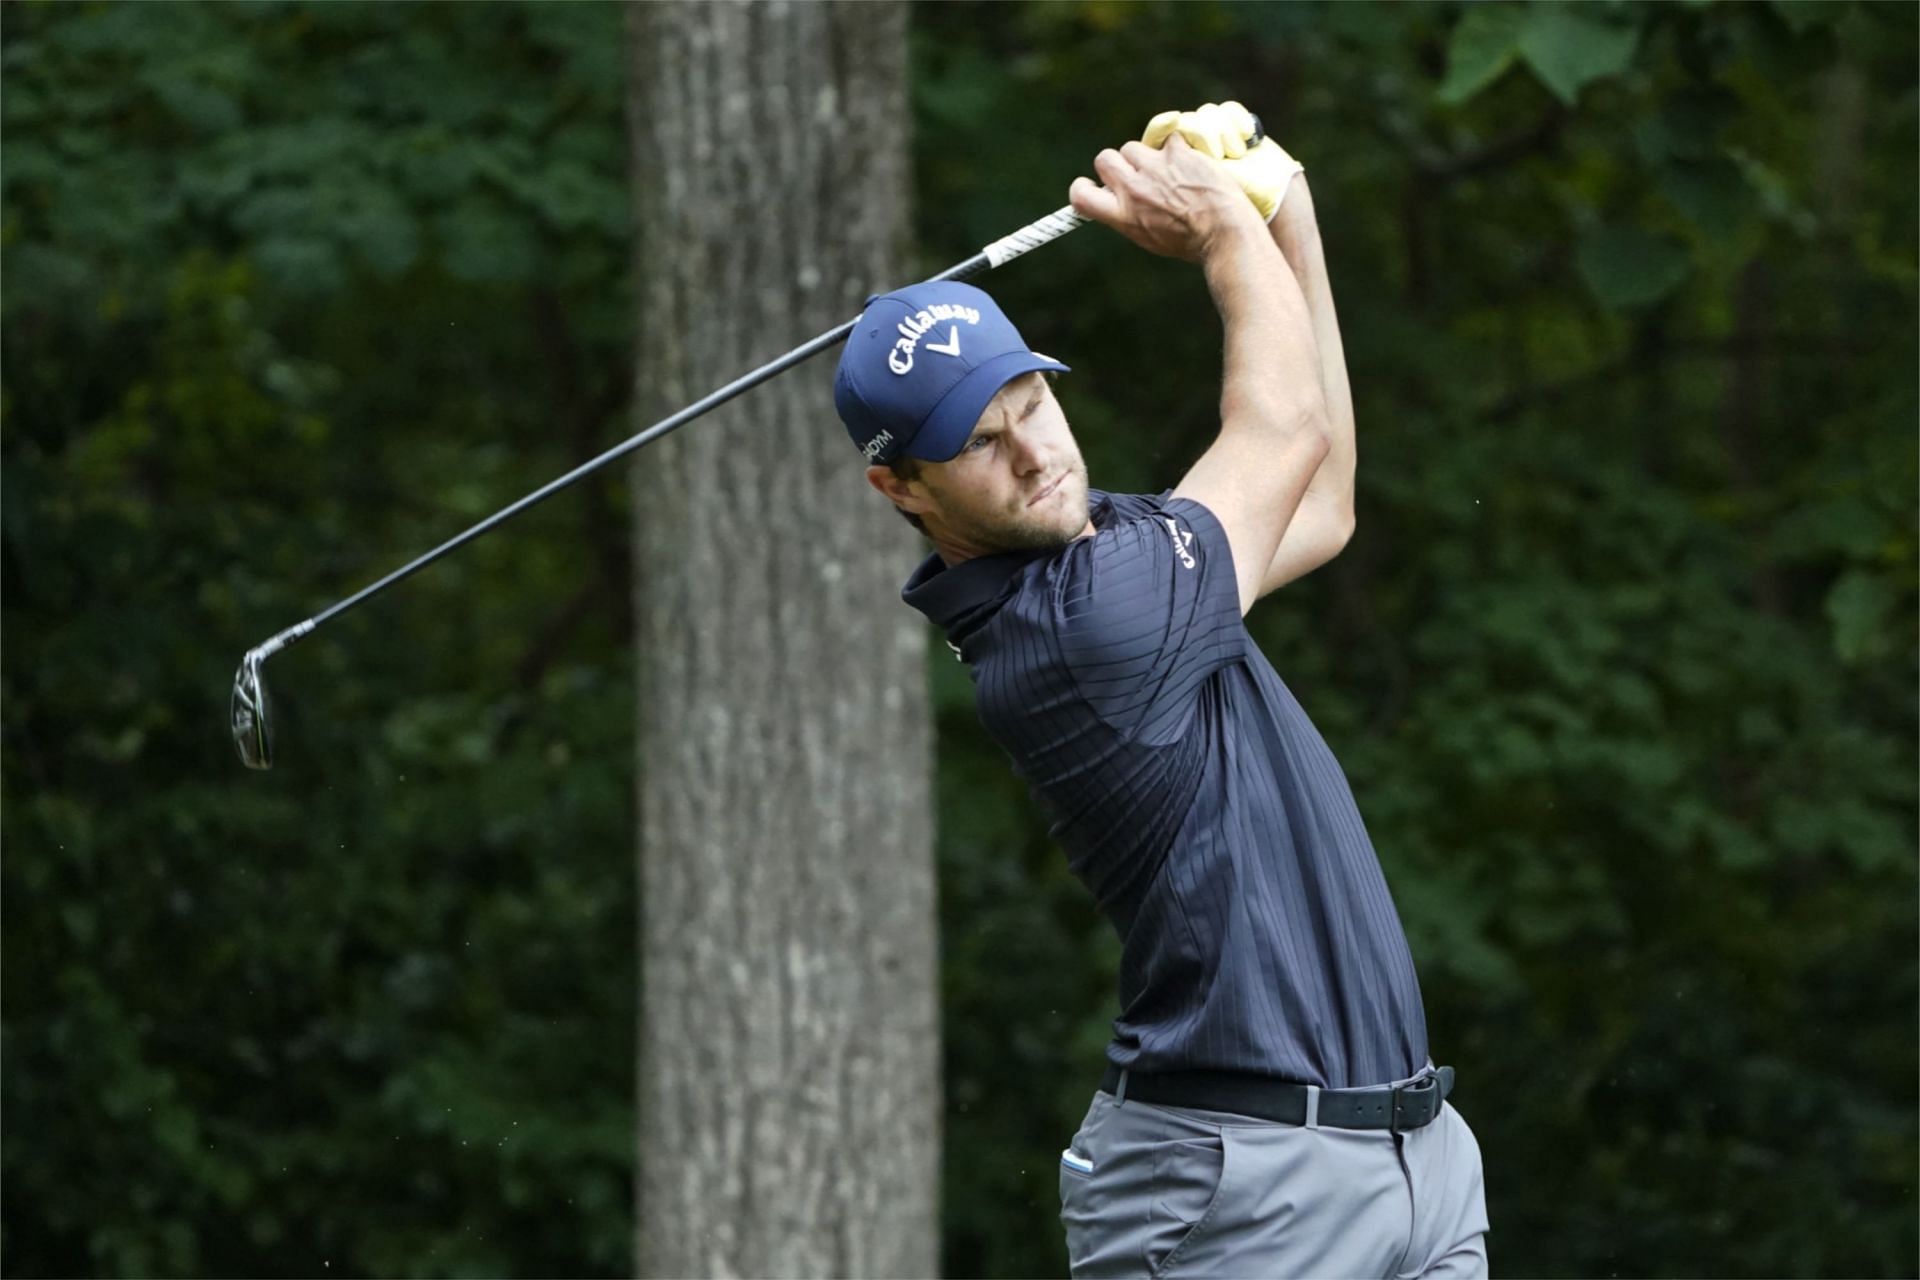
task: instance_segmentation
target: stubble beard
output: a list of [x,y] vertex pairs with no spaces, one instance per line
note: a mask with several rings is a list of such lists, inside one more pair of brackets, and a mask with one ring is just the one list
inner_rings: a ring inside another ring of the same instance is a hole
[[1083,460],[1076,459],[1068,474],[1060,483],[1061,490],[1043,501],[1044,512],[1021,507],[1002,517],[969,518],[967,523],[973,527],[964,531],[969,540],[997,551],[1053,550],[1066,546],[1084,531],[1089,518],[1087,471]]

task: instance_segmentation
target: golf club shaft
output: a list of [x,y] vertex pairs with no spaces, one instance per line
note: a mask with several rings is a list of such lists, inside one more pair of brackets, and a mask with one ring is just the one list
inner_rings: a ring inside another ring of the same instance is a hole
[[[611,448],[488,517],[421,556],[325,610],[261,643],[254,651],[263,659],[305,637],[322,623],[391,587],[447,554],[614,461],[667,434],[767,380],[845,339],[859,320],[855,317],[728,383],[703,398]],[[932,277],[930,281],[962,279],[999,266],[1082,225],[1087,220],[1068,207],[1064,207],[985,247],[981,252]]]

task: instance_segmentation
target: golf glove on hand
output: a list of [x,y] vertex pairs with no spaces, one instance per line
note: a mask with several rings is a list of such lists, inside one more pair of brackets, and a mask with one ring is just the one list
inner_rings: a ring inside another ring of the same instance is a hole
[[1177,132],[1189,146],[1223,162],[1228,170],[1255,205],[1263,219],[1270,222],[1278,210],[1293,176],[1305,168],[1269,137],[1257,137],[1258,124],[1254,116],[1237,101],[1218,104],[1209,103],[1193,111],[1165,111],[1151,118],[1140,141],[1157,149]]

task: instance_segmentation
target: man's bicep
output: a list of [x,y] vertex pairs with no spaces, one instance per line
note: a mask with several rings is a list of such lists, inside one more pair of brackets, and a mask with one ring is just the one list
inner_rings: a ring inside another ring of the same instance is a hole
[[1308,434],[1276,451],[1271,445],[1243,436],[1222,434],[1190,470],[1173,492],[1175,497],[1190,498],[1206,507],[1218,522],[1231,549],[1241,615],[1245,614],[1261,595],[1268,570],[1327,447],[1324,436]]

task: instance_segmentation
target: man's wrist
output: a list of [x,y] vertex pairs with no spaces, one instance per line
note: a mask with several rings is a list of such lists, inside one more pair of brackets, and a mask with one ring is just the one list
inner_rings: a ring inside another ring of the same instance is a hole
[[1251,250],[1257,252],[1271,241],[1262,222],[1250,203],[1243,202],[1243,207],[1222,217],[1208,237],[1201,255],[1202,266],[1208,266],[1218,261],[1239,256]]
[[1293,175],[1270,224],[1276,238],[1283,237],[1300,243],[1318,236],[1317,219],[1304,171]]

